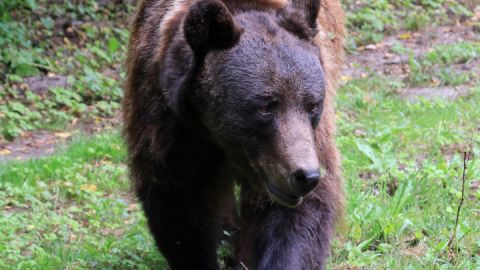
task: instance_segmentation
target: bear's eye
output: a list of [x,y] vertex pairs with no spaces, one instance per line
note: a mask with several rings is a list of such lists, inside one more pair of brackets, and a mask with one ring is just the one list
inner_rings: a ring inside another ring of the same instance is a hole
[[306,109],[308,114],[309,114],[312,124],[313,127],[316,128],[319,122],[322,111],[322,102],[317,102],[319,103],[312,103],[308,105],[307,105]]
[[267,115],[272,114],[278,106],[278,102],[276,101],[272,101],[259,108],[259,112],[262,114]]
[[320,103],[312,103],[308,105],[307,105],[306,109],[309,114],[314,115],[318,114],[320,110]]

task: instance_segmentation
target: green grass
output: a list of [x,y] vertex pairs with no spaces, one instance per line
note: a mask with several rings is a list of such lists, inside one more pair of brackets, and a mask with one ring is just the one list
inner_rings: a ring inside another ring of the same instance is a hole
[[[347,229],[342,240],[338,240],[331,265],[346,267],[366,267],[370,269],[478,269],[480,265],[480,229],[479,209],[480,191],[468,189],[474,180],[478,181],[480,169],[477,159],[480,152],[480,136],[478,129],[480,114],[480,86],[476,87],[471,96],[455,102],[425,100],[415,103],[409,103],[395,96],[396,84],[385,84],[393,78],[372,77],[364,80],[352,81],[341,89],[337,105],[339,109],[339,134],[337,141],[343,155],[345,181],[348,198],[346,224]],[[472,145],[474,157],[468,165],[466,187],[466,200],[463,206],[453,252],[446,247],[453,228],[456,212],[460,199],[463,153],[467,145]]]
[[79,138],[68,148],[50,157],[22,162],[13,162],[0,165],[0,244],[0,264],[2,269],[150,269],[155,265],[164,265],[164,261],[155,250],[143,216],[134,199],[130,196],[126,168],[123,162],[125,154],[121,141],[116,133],[87,138]]
[[468,71],[460,71],[459,67],[456,70],[454,65],[467,64],[480,58],[480,42],[459,42],[454,44],[441,45],[431,48],[424,56],[415,58],[412,52],[404,52],[410,54],[409,63],[410,73],[406,79],[406,82],[415,86],[433,86],[446,85],[455,86],[468,83],[468,82],[480,80],[479,74]]
[[423,0],[419,1],[405,0],[385,1],[387,0],[344,0],[342,3],[347,15],[347,25],[350,32],[350,38],[348,45],[348,50],[355,50],[357,47],[380,42],[384,36],[399,30],[414,31],[421,30],[429,26],[449,24],[456,20],[473,16],[474,1],[466,0],[459,1],[447,0]]

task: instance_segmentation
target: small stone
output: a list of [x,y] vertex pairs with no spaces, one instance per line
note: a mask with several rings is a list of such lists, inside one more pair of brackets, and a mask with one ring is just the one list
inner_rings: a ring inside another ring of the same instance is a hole
[[389,59],[393,57],[394,57],[394,55],[389,53],[385,53],[384,55],[384,59]]

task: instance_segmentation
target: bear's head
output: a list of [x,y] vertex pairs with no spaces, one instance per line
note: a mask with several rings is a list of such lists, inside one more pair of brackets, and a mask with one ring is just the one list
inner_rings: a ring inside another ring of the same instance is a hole
[[312,40],[316,33],[316,19],[320,6],[320,1],[295,1],[279,10],[252,10],[235,14],[225,4],[217,0],[200,0],[191,6],[184,19],[182,29],[185,40],[191,49],[195,70],[188,88],[189,93],[178,94],[171,104],[173,110],[182,114],[179,96],[188,99],[190,118],[194,118],[215,144],[219,146],[228,158],[245,176],[253,187],[266,190],[274,201],[288,207],[294,207],[301,203],[303,197],[316,187],[321,177],[321,173],[314,131],[320,124],[325,94],[325,84],[319,49]]

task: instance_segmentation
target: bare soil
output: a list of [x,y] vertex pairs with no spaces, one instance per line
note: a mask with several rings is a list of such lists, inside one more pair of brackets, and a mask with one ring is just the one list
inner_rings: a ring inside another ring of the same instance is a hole
[[[392,45],[399,41],[405,48],[411,49],[414,53],[415,57],[420,57],[424,55],[434,46],[439,45],[451,44],[464,41],[480,42],[480,31],[475,26],[467,24],[460,24],[462,25],[435,27],[428,28],[420,32],[402,32],[392,36],[386,37],[381,43],[368,45],[364,47],[359,48],[357,53],[347,56],[343,69],[343,75],[353,79],[365,77],[368,73],[375,73],[383,75],[397,76],[400,80],[407,76],[409,71],[408,64],[408,55],[396,55],[392,50]],[[480,60],[478,60],[456,66],[455,68],[465,70],[470,70],[480,72]]]
[[469,96],[470,92],[470,87],[463,85],[462,86],[452,87],[436,87],[414,88],[410,88],[402,89],[397,92],[401,97],[408,101],[413,102],[420,100],[422,98],[429,100],[441,99],[444,100],[453,101],[461,97]]
[[114,118],[106,118],[94,120],[86,120],[78,121],[67,130],[60,132],[49,131],[43,130],[31,132],[24,132],[21,136],[10,142],[0,142],[0,162],[11,160],[26,160],[54,154],[55,150],[67,144],[78,134],[84,134],[93,135],[108,130],[113,130],[121,125],[121,116],[119,112]]

